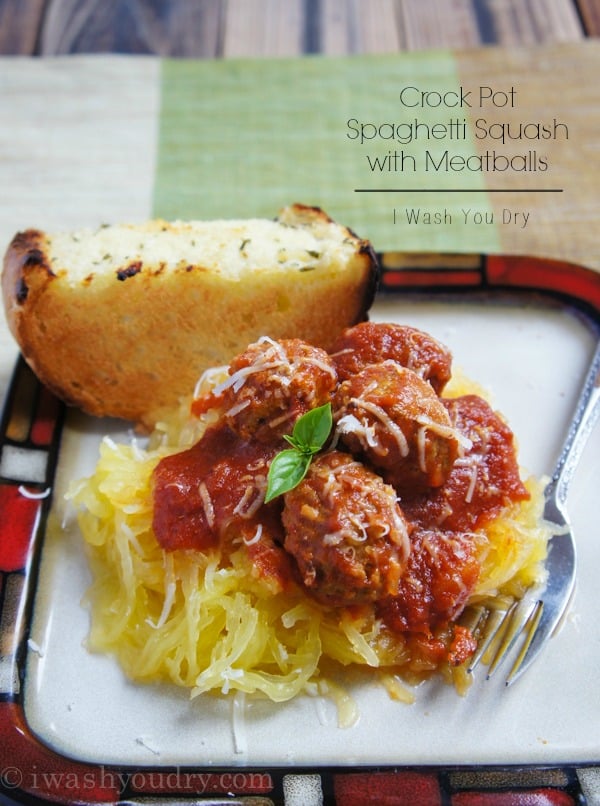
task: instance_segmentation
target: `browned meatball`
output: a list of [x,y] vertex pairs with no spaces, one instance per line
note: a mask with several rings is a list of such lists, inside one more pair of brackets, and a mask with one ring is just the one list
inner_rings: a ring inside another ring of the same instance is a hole
[[461,435],[452,426],[448,413],[429,384],[412,371],[402,367],[392,360],[370,365],[340,384],[334,400],[336,428],[342,442],[351,452],[361,454],[382,473],[386,481],[399,490],[415,491],[443,485],[459,453]]
[[283,522],[286,533],[284,547],[294,559],[303,585],[312,596],[323,603],[335,606],[348,606],[372,602],[397,593],[399,581],[407,561],[409,541],[407,524],[397,502],[395,491],[381,479],[347,454],[337,451],[321,455],[314,460],[304,480],[284,497]]
[[295,421],[309,410],[329,402],[337,381],[337,375],[332,362],[326,352],[298,339],[275,341],[264,337],[250,346],[233,360],[229,368],[230,379],[225,383],[223,402],[225,422],[244,439],[272,440],[292,431]]
[[433,626],[454,620],[462,611],[478,579],[480,567],[475,539],[472,534],[417,529],[411,536],[411,552],[406,571],[401,580],[397,595],[386,599],[379,604],[379,613],[391,629],[398,632],[411,631],[430,633]]
[[451,376],[452,355],[447,348],[427,333],[409,326],[387,323],[364,322],[343,331],[331,352],[340,380],[345,380],[358,372],[368,365],[382,362],[390,359],[411,370],[429,383],[439,395]]
[[443,486],[426,495],[404,500],[403,507],[411,520],[425,526],[436,524],[445,529],[461,531],[478,529],[498,515],[503,508],[514,502],[529,499],[529,493],[521,480],[512,430],[500,416],[496,413],[486,401],[476,395],[468,395],[443,401],[453,425],[469,439],[471,443],[460,460],[456,461],[448,478]]

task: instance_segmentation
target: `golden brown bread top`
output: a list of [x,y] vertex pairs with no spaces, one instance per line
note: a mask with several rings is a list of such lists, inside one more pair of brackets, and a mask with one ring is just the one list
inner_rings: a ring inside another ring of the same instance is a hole
[[53,234],[31,229],[16,235],[5,253],[2,286],[7,322],[24,356],[43,383],[65,401],[95,415],[125,418],[148,428],[191,391],[203,369],[228,363],[234,355],[262,335],[278,338],[300,337],[327,349],[342,329],[366,318],[375,290],[377,271],[375,255],[369,243],[335,222],[319,209],[294,204],[282,210],[278,218],[204,222],[174,222],[156,221]]

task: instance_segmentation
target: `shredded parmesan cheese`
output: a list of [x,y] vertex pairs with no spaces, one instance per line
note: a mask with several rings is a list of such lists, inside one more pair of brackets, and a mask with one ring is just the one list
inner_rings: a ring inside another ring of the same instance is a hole
[[225,412],[225,416],[230,417],[234,417],[246,408],[251,404],[251,398],[246,399],[241,401],[235,405],[231,407]]
[[215,513],[213,503],[206,485],[205,482],[201,482],[198,487],[198,489],[203,507],[203,509],[207,523],[210,528],[213,528],[215,524]]
[[257,527],[256,531],[254,535],[251,539],[245,539],[244,537],[244,542],[246,546],[250,546],[258,543],[262,537],[263,529],[263,525],[259,523]]
[[472,441],[457,428],[433,421],[422,416],[416,417],[416,422],[424,428],[429,430],[445,438],[455,440],[464,451],[468,451],[472,449],[473,445]]
[[408,456],[409,450],[408,441],[400,428],[381,406],[361,398],[351,398],[350,402],[358,408],[362,409],[373,415],[376,419],[380,421],[384,427],[394,438],[398,446],[401,458]]

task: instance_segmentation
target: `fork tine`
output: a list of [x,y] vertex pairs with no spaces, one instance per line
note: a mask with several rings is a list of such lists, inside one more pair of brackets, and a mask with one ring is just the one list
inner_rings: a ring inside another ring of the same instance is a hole
[[487,608],[482,604],[475,605],[469,605],[460,617],[460,625],[468,629],[471,633],[475,632],[482,621],[487,614]]
[[569,597],[560,613],[553,615],[552,609],[546,610],[542,607],[539,612],[538,621],[521,653],[523,657],[517,659],[506,682],[507,686],[514,683],[529,667],[537,657],[549,637],[556,633],[564,620],[575,592],[575,585],[573,581],[570,588]]
[[524,597],[516,602],[511,608],[507,614],[506,621],[506,626],[499,645],[489,665],[487,675],[488,680],[494,673],[506,658],[529,619],[535,606],[535,602],[528,597]]
[[495,608],[488,610],[484,607],[480,605],[479,612],[479,617],[473,626],[476,630],[481,624],[483,628],[479,637],[476,650],[470,660],[468,668],[468,672],[472,672],[478,665],[501,630],[502,626],[506,619],[510,609]]
[[528,597],[524,597],[515,602],[507,614],[506,621],[506,626],[499,645],[488,667],[487,678],[489,680],[496,670],[504,660],[510,651],[529,619],[536,603]]
[[505,681],[507,686],[511,684],[516,678],[534,638],[544,611],[544,601],[538,600],[535,604],[526,625],[526,637],[520,650]]

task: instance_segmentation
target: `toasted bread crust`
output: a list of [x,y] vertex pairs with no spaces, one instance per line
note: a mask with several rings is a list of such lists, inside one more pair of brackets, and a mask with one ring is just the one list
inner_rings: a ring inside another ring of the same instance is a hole
[[[341,330],[366,318],[376,289],[377,263],[371,245],[343,227],[336,234],[353,253],[341,266],[323,266],[316,270],[284,271],[265,266],[244,270],[235,278],[198,263],[181,262],[167,266],[165,261],[139,256],[129,260],[78,271],[76,279],[52,253],[54,236],[32,229],[16,234],[4,257],[2,286],[7,322],[25,358],[44,385],[69,404],[94,415],[123,418],[147,429],[191,392],[203,369],[228,363],[234,355],[263,334],[276,338],[300,337],[327,350]],[[321,209],[296,204],[283,210],[278,221],[285,227],[315,227],[334,223]],[[139,227],[140,232],[172,229],[177,225],[153,221]]]

